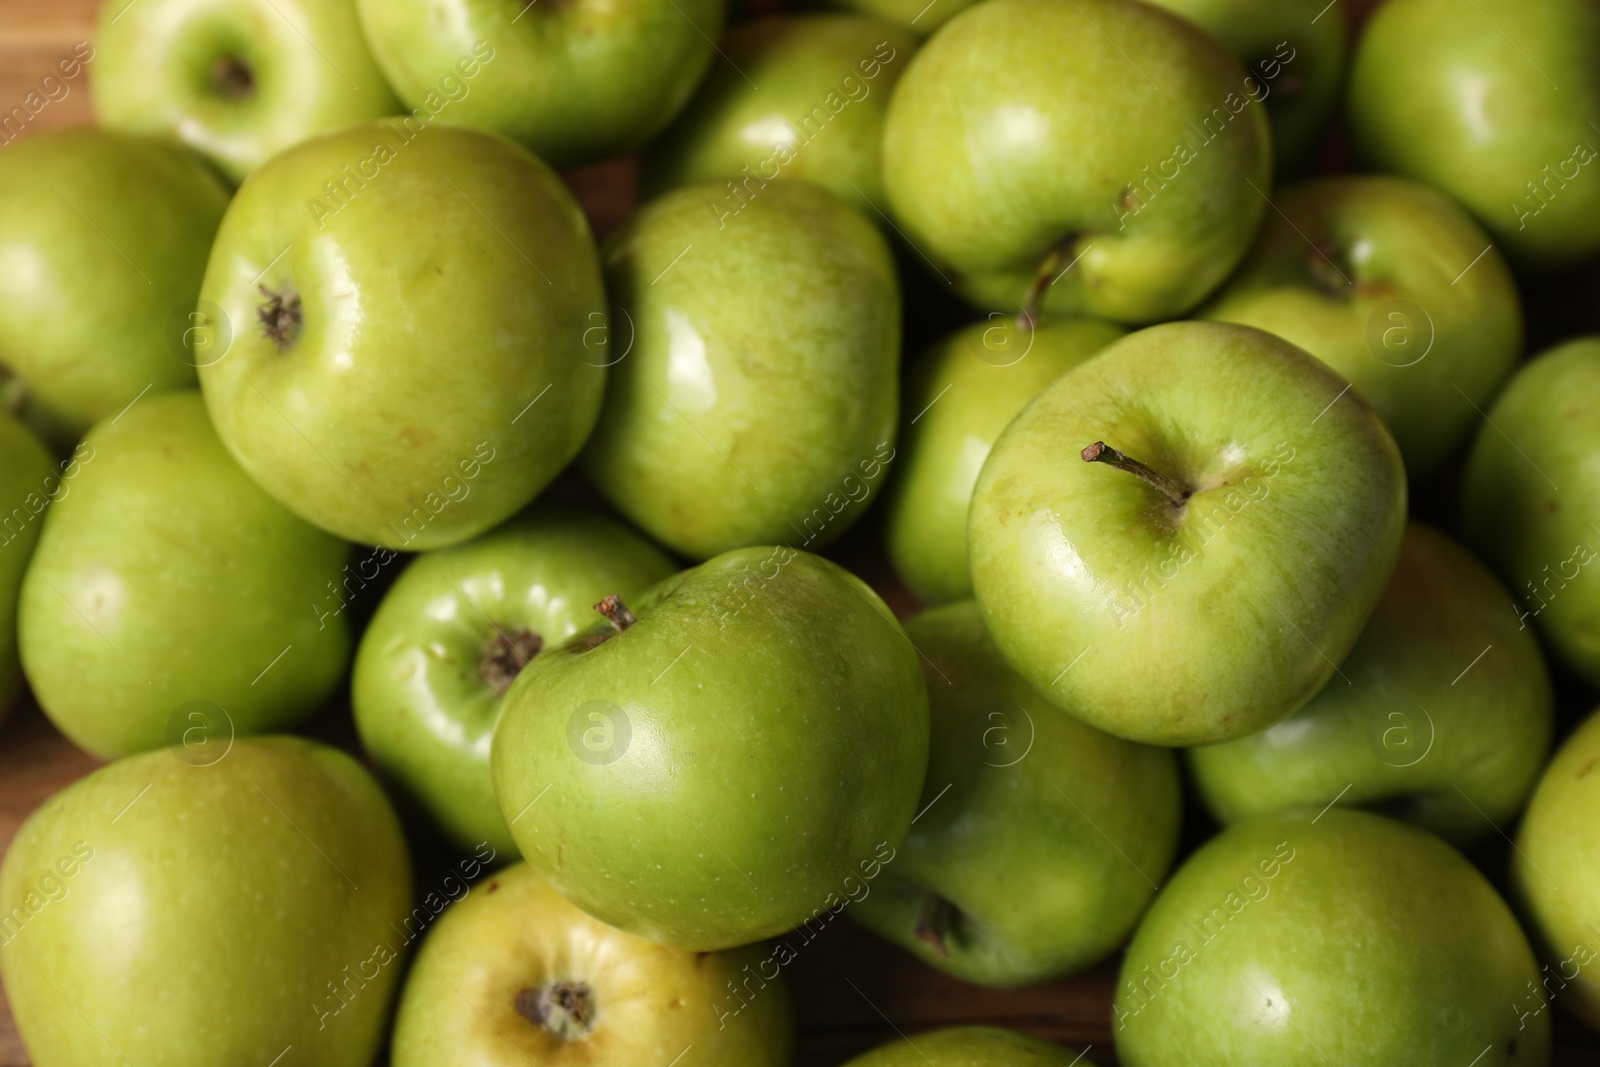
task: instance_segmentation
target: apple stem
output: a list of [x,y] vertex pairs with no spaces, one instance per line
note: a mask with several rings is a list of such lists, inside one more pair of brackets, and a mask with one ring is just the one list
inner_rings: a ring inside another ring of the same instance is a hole
[[1107,445],[1102,441],[1098,441],[1081,450],[1081,459],[1086,462],[1102,462],[1114,468],[1137,476],[1161,491],[1175,507],[1184,507],[1190,494],[1175,482],[1148,466]]
[[266,301],[258,309],[258,318],[262,325],[264,334],[281,351],[291,348],[299,338],[303,321],[303,312],[300,296],[292,291],[277,293],[262,285],[258,289]]
[[495,625],[496,636],[485,651],[480,663],[480,677],[495,693],[496,697],[502,696],[521,671],[543,647],[542,636],[525,628],[510,636],[500,626]]
[[930,945],[941,958],[948,958],[949,952],[945,940],[953,913],[952,905],[937,894],[929,894],[925,899],[921,913],[915,928],[915,934],[918,939]]
[[1025,297],[1019,313],[1019,318],[1024,326],[1030,329],[1037,327],[1040,315],[1039,304],[1045,291],[1056,279],[1058,270],[1067,253],[1077,242],[1079,235],[1073,232],[1059,240],[1050,250],[1043,261]]
[[588,1036],[592,1028],[596,1010],[593,991],[585,982],[571,980],[558,980],[540,987],[528,987],[518,992],[513,1001],[514,1010],[524,1018],[563,1040],[571,1040]]
[[609,594],[593,606],[595,610],[604,615],[618,633],[624,633],[637,622],[637,618],[627,607],[617,594]]
[[243,60],[234,55],[225,55],[217,58],[212,65],[210,73],[212,85],[221,96],[229,100],[242,100],[252,95],[255,86],[253,69]]

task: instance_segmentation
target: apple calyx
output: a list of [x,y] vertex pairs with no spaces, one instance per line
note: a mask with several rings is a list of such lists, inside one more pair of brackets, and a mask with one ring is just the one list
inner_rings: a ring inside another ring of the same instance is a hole
[[539,987],[527,987],[518,992],[513,1002],[514,1010],[524,1018],[562,1040],[567,1041],[586,1038],[592,1031],[597,1008],[593,991],[585,982],[563,979],[551,982]]
[[520,672],[543,647],[542,636],[524,628],[513,635],[508,635],[504,629],[495,625],[496,635],[485,650],[479,665],[480,678],[494,691],[496,697],[503,696]]
[[624,633],[638,621],[636,617],[616,594],[609,594],[592,607],[605,616],[618,634]]
[[1161,491],[1175,508],[1182,508],[1191,494],[1176,482],[1146,465],[1107,445],[1101,440],[1083,448],[1080,454],[1084,462],[1102,462],[1114,468],[1137,476]]
[[952,922],[955,917],[955,910],[951,903],[938,895],[930,893],[926,897],[914,931],[917,938],[932,947],[939,957],[948,958],[949,950],[945,940]]
[[227,100],[236,101],[245,99],[253,95],[255,88],[255,79],[253,70],[249,64],[236,55],[224,55],[217,58],[213,63],[210,70],[210,82],[217,94]]
[[272,341],[280,351],[286,350],[294,345],[300,336],[303,325],[303,311],[299,294],[287,288],[281,293],[269,289],[264,285],[260,285],[259,290],[264,299],[257,312],[265,337]]

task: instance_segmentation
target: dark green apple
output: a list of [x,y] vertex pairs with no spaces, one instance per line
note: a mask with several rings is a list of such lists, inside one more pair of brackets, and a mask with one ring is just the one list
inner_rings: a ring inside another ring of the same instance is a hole
[[1310,809],[1258,817],[1230,828],[1201,848],[1173,877],[1152,906],[1125,957],[1113,1011],[1118,1057],[1126,1067],[1327,1067],[1393,1067],[1397,1065],[1543,1065],[1549,1063],[1549,1017],[1520,1023],[1515,1007],[1539,972],[1531,948],[1507,905],[1483,876],[1455,850],[1423,831],[1363,811]]
[[1523,316],[1512,272],[1481,228],[1455,203],[1428,187],[1399,178],[1344,176],[1313,181],[1278,193],[1275,202],[1281,213],[1269,217],[1250,256],[1203,312],[1206,317],[1254,326],[1276,334],[1316,355],[1355,386],[1391,428],[1413,478],[1427,477],[1454,455],[1521,354]]
[[744,1009],[723,1020],[718,1011],[727,993],[764,961],[765,950],[755,946],[714,953],[697,953],[654,944],[606,926],[569,904],[524,863],[500,872],[448,909],[423,945],[402,994],[393,1041],[392,1067],[436,1067],[448,1063],[469,1063],[477,1067],[605,1067],[786,1067],[793,1054],[793,1011],[783,983],[766,982]]
[[703,559],[741,546],[779,542],[819,548],[860,516],[892,457],[898,402],[900,303],[891,252],[876,227],[831,193],[807,181],[770,182],[733,219],[718,218],[721,185],[703,184],[675,190],[646,205],[606,243],[608,290],[618,310],[611,346],[622,350],[607,389],[600,425],[583,457],[584,470],[614,505],[651,536],[682,555]]
[[1337,795],[1339,803],[1374,806],[1460,843],[1482,838],[1514,820],[1545,763],[1553,728],[1553,700],[1549,678],[1534,633],[1515,618],[1509,593],[1482,564],[1445,535],[1415,521],[1408,526],[1399,561],[1381,600],[1336,676],[1298,712],[1262,732],[1222,744],[1190,750],[1189,759],[1199,791],[1219,820],[1227,824],[1254,814],[1300,805],[1322,805]]
[[351,641],[344,617],[319,618],[316,606],[340,578],[349,547],[296,517],[268,496],[238,468],[216,439],[198,393],[192,391],[146,397],[122,415],[99,423],[84,440],[92,458],[51,506],[21,589],[18,625],[23,669],[43,710],[74,743],[100,757],[118,757],[177,742],[195,714],[202,728],[249,734],[287,728],[312,714],[338,685],[348,661]]
[[157,139],[89,127],[44,132],[21,140],[0,153],[0,342],[0,359],[23,380],[29,398],[73,440],[98,418],[118,412],[147,390],[158,392],[194,387],[193,357],[172,339],[173,329],[181,338],[200,288],[209,249],[229,198],[222,182],[186,149]]
[[203,362],[200,381],[217,432],[242,467],[269,493],[307,520],[348,540],[412,550],[444,547],[480,534],[519,511],[577,454],[599,410],[607,361],[605,304],[596,251],[584,215],[559,177],[530,153],[499,137],[441,125],[419,130],[393,121],[356,126],[299,144],[256,171],[240,190],[221,225],[202,293],[232,328],[231,346]]
[[1068,370],[1127,332],[1123,328],[1094,320],[1066,319],[1035,326],[1030,318],[993,313],[986,321],[975,323],[933,345],[907,369],[904,406],[912,421],[902,430],[897,471],[887,498],[885,524],[890,559],[899,575],[924,603],[937,604],[972,596],[972,586],[967,557],[967,516],[973,488],[994,441],[1024,406]]
[[0,721],[10,709],[21,678],[17,646],[17,614],[20,589],[25,570],[36,545],[42,521],[41,514],[57,495],[62,493],[62,474],[71,468],[76,475],[75,460],[64,463],[59,474],[48,451],[19,421],[0,411]]
[[457,843],[468,847],[487,840],[502,854],[516,849],[495,799],[490,769],[490,743],[504,693],[520,671],[591,623],[594,603],[613,593],[630,600],[677,569],[662,552],[614,519],[571,506],[545,503],[469,543],[419,556],[390,588],[363,636],[353,672],[352,706],[363,745],[379,769],[398,782],[430,812]]
[[20,829],[0,873],[0,966],[12,1014],[35,1067],[217,1067],[222,1064],[315,1064],[321,1067],[369,1067],[383,1042],[391,1000],[400,980],[405,950],[400,928],[410,909],[410,866],[400,825],[377,783],[352,759],[335,750],[295,737],[239,739],[204,766],[182,758],[182,749],[146,753],[104,767],[50,798]]
[[1041,394],[1002,433],[981,473],[969,514],[969,550],[975,592],[989,629],[1011,665],[1049,700],[1092,725],[1132,740],[1171,745],[1215,744],[1264,729],[1304,704],[1333,676],[1378,602],[1399,554],[1406,513],[1406,480],[1396,444],[1375,413],[1324,364],[1277,337],[1245,326],[1190,322],[1152,327],[1115,342]]
[[983,1026],[964,1026],[932,1031],[901,1039],[850,1060],[846,1067],[1094,1067],[1093,1063],[1054,1044],[1007,1029]]
[[1172,318],[1195,306],[1226,277],[1248,248],[1264,211],[1271,180],[1270,137],[1261,88],[1215,40],[1188,21],[1136,0],[1000,0],[974,5],[941,28],[913,58],[891,99],[885,122],[883,161],[886,196],[904,235],[962,294],[979,306],[1001,310],[1040,307],[1049,312],[1143,323]]
[[966,601],[924,613],[906,622],[906,635],[924,658],[931,717],[930,759],[918,819],[873,892],[856,903],[851,915],[938,969],[978,984],[1004,986],[1033,984],[1086,968],[1109,954],[1131,933],[1174,859],[1182,815],[1177,762],[1172,752],[1115,738],[1060,712],[1010,669],[986,632],[974,602]]
[[661,583],[630,608],[612,599],[604,607],[614,622],[582,633],[520,674],[507,696],[491,749],[495,791],[522,856],[565,897],[593,916],[630,933],[681,949],[710,950],[742,945],[786,931],[843,900],[852,881],[899,845],[912,820],[928,762],[928,699],[917,654],[880,599],[858,577],[819,557],[780,546],[732,551]]

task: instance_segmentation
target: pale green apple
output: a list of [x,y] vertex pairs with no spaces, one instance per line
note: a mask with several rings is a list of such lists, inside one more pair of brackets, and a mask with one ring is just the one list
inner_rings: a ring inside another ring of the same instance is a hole
[[200,395],[192,391],[147,397],[90,431],[78,475],[48,509],[38,546],[21,587],[18,626],[22,664],[45,714],[76,744],[95,755],[116,758],[181,740],[194,712],[202,728],[249,735],[289,727],[309,717],[332,692],[343,675],[352,644],[345,617],[318,618],[317,606],[340,577],[349,546],[298,519],[259,489],[229,457],[211,429]]
[[25,569],[36,546],[42,521],[41,514],[58,494],[63,493],[61,475],[70,470],[76,475],[75,459],[64,462],[59,473],[45,447],[19,421],[0,411],[0,720],[5,719],[22,678],[17,647],[17,618],[20,589]]
[[1171,745],[1215,744],[1261,730],[1296,710],[1332,678],[1377,604],[1399,554],[1406,513],[1406,479],[1395,442],[1371,409],[1322,363],[1272,334],[1241,326],[1189,321],[1152,327],[1115,342],[1041,394],[1001,435],[981,473],[969,514],[970,559],[976,596],[995,641],[1014,668],[1049,700],[1093,726],[1135,740]]
[[782,978],[762,983],[743,1010],[728,1012],[729,993],[767,961],[762,945],[707,954],[660,946],[604,925],[568,903],[524,863],[493,875],[448,909],[423,944],[402,995],[394,1032],[392,1067],[436,1067],[451,1062],[481,1067],[577,1067],[783,1067],[792,1060],[793,1012]]
[[1274,201],[1281,212],[1268,218],[1248,259],[1203,311],[1206,317],[1254,326],[1272,332],[1316,355],[1356,387],[1391,428],[1413,479],[1432,474],[1456,453],[1521,354],[1523,326],[1520,301],[1511,271],[1482,229],[1459,206],[1431,188],[1403,179],[1381,176],[1344,176],[1317,180],[1279,192]]
[[354,0],[109,0],[101,6],[91,81],[97,115],[105,126],[139,133],[175,135],[206,155],[236,183],[273,155],[309,137],[396,112],[399,105],[362,36]]
[[23,824],[0,869],[0,966],[10,1007],[34,1067],[217,1067],[225,1063],[369,1067],[382,1044],[392,996],[400,983],[411,890],[410,866],[400,825],[381,790],[356,762],[341,752],[296,737],[241,738],[210,765],[198,766],[169,749],[131,757],[99,770],[52,797]]
[[1600,249],[1600,8],[1590,0],[1547,0],[1531,5],[1512,0],[1389,0],[1377,8],[1355,52],[1347,107],[1352,147],[1366,165],[1423,180],[1447,192],[1472,211],[1516,262],[1532,268],[1555,268],[1583,259]]
[[418,130],[390,121],[354,127],[302,143],[256,171],[240,190],[221,225],[202,293],[232,328],[231,348],[206,352],[199,379],[223,444],[262,487],[304,519],[349,540],[412,551],[447,546],[482,533],[520,510],[577,454],[599,411],[608,356],[605,298],[588,222],[558,176],[528,152],[499,137],[441,125]]
[[972,586],[967,557],[967,517],[974,484],[995,440],[1023,407],[1064,373],[1127,332],[1120,327],[1093,320],[1065,319],[1036,326],[1030,318],[995,313],[934,344],[907,369],[904,406],[912,421],[902,430],[899,460],[886,504],[886,535],[890,559],[899,575],[924,603],[942,603],[972,596]]
[[607,283],[616,308],[610,345],[618,350],[598,429],[583,456],[584,471],[615,506],[652,537],[681,554],[701,560],[737,547],[776,542],[819,548],[855,521],[879,491],[895,445],[901,305],[890,250],[876,227],[832,194],[809,182],[779,180],[768,184],[733,218],[718,217],[721,185],[703,184],[675,190],[642,207],[605,245]]
[[613,623],[582,633],[520,674],[508,693],[491,749],[495,791],[522,856],[564,896],[593,916],[638,936],[679,948],[709,950],[742,945],[781,933],[842,906],[891,859],[911,823],[928,763],[928,706],[918,655],[881,600],[860,579],[822,558],[781,546],[732,551],[661,583],[633,605],[607,604]]
[[1380,602],[1338,673],[1301,710],[1264,731],[1219,745],[1193,749],[1188,756],[1199,791],[1217,818],[1226,824],[1257,813],[1301,805],[1323,805],[1336,795],[1340,804],[1373,806],[1460,843],[1482,838],[1514,820],[1543,767],[1552,737],[1554,708],[1550,681],[1534,632],[1517,620],[1508,591],[1468,552],[1433,528],[1414,522],[1408,526],[1399,561]]
[[1182,817],[1177,761],[1171,751],[1117,739],[1060,712],[1010,669],[986,632],[974,602],[964,601],[918,615],[905,623],[906,635],[922,655],[930,702],[931,747],[919,818],[871,893],[852,907],[852,916],[934,967],[973,983],[1001,986],[1027,985],[1082,970],[1108,955],[1130,935],[1174,859]]
[[195,305],[211,244],[229,197],[222,182],[189,150],[159,139],[88,127],[47,131],[18,141],[0,153],[0,342],[0,359],[24,381],[27,396],[73,440],[100,417],[117,413],[145,391],[160,392],[194,387],[193,357],[179,342]]
[[904,236],[965,296],[980,306],[1003,310],[1038,307],[1050,312],[1142,323],[1175,317],[1199,303],[1243,257],[1266,209],[1271,180],[1270,135],[1260,86],[1217,42],[1185,19],[1135,0],[996,0],[971,7],[941,28],[914,57],[892,96],[885,124],[883,161],[886,195]]
[[407,106],[456,124],[501,134],[521,142],[554,166],[568,166],[638,149],[681,109],[711,62],[724,21],[725,0],[567,0],[538,6],[534,0],[356,0],[363,28],[378,61]]
[[1051,1043],[1004,1028],[984,1026],[954,1027],[907,1036],[850,1060],[845,1067],[1094,1067],[1093,1062]]
[[1513,914],[1483,875],[1448,845],[1423,831],[1362,811],[1308,808],[1251,819],[1226,830],[1200,849],[1167,884],[1139,928],[1123,964],[1113,1011],[1117,1054],[1124,1067],[1394,1067],[1401,1065],[1543,1066],[1550,1061],[1549,1016],[1520,1021],[1516,1008],[1539,973],[1533,953]]
[[1508,608],[1524,625],[1535,624],[1556,656],[1592,683],[1600,683],[1600,527],[1600,468],[1593,460],[1600,448],[1600,336],[1573,340],[1544,353],[1520,369],[1490,409],[1469,456],[1461,492],[1461,529],[1464,540],[1502,576],[1516,599]]
[[487,841],[500,853],[514,853],[515,847],[495,799],[490,768],[490,744],[502,697],[518,673],[593,621],[593,605],[609,593],[631,599],[677,570],[672,561],[643,538],[608,516],[566,505],[538,504],[533,509],[473,541],[418,557],[389,589],[363,636],[353,672],[352,707],[364,747],[376,766],[418,800],[457,844],[469,847]]

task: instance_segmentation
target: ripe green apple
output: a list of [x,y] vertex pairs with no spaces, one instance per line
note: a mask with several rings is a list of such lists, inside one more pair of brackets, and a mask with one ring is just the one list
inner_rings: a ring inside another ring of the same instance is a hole
[[488,4],[477,0],[356,0],[361,22],[380,65],[408,107],[444,110],[448,122],[504,135],[522,143],[554,166],[569,166],[635,150],[670,121],[689,98],[711,60],[724,22],[725,0],[568,0],[538,8],[533,0]]
[[486,840],[501,854],[516,849],[495,799],[490,768],[490,743],[504,693],[521,670],[591,623],[594,604],[609,593],[632,599],[677,569],[662,552],[613,518],[570,506],[545,503],[468,543],[417,557],[389,590],[363,636],[353,671],[352,707],[363,745],[377,767],[417,798],[456,842],[467,847]]
[[642,162],[642,181],[647,195],[699,181],[724,181],[723,192],[713,210],[719,217],[735,215],[774,178],[801,178],[818,183],[870,213],[883,203],[880,157],[883,119],[889,96],[919,42],[910,31],[896,23],[854,15],[798,14],[769,17],[733,27],[720,46],[729,61],[714,68],[683,112],[652,146]]
[[1600,555],[1600,469],[1593,460],[1600,443],[1600,336],[1569,341],[1532,360],[1515,374],[1490,411],[1469,455],[1461,493],[1461,527],[1463,538],[1510,586],[1516,599],[1510,607],[1523,625],[1535,622],[1557,657],[1592,683],[1600,683],[1600,569],[1592,565]]
[[709,950],[746,944],[790,929],[845,897],[849,880],[901,842],[915,813],[929,753],[927,695],[917,654],[880,599],[858,578],[822,558],[782,546],[735,550],[664,581],[631,606],[604,604],[615,626],[586,631],[520,674],[507,696],[491,750],[496,795],[521,853],[561,894],[594,917],[635,935],[679,948]]
[[926,37],[972,4],[975,0],[822,0],[831,7],[895,23],[921,37]]
[[1549,1000],[1556,1001],[1594,1027],[1600,1028],[1600,901],[1600,774],[1593,773],[1600,762],[1600,714],[1594,714],[1568,739],[1544,773],[1525,816],[1511,860],[1511,879],[1536,938],[1550,962],[1543,967],[1539,982],[1517,998],[1518,1008],[1538,1017]]
[[1235,56],[1261,87],[1256,95],[1264,95],[1270,125],[1275,172],[1282,176],[1302,171],[1318,151],[1340,96],[1346,56],[1348,29],[1342,5],[1313,0],[1152,0],[1154,4],[1190,19],[1211,34]]
[[889,556],[898,574],[925,604],[944,603],[973,595],[967,549],[967,517],[974,484],[995,440],[1025,405],[1067,371],[1127,332],[1122,328],[1095,320],[1065,319],[1036,326],[1030,318],[995,313],[934,344],[907,369],[905,410],[916,413],[901,434],[901,455],[887,500],[885,522]]
[[779,542],[819,548],[860,516],[892,457],[898,402],[900,302],[891,253],[876,227],[831,193],[809,182],[778,180],[763,189],[732,219],[718,216],[723,189],[712,183],[681,188],[648,203],[608,240],[605,251],[608,291],[620,312],[610,344],[623,349],[607,390],[600,425],[583,456],[584,471],[614,505],[651,536],[681,554],[700,560],[742,546]]
[[1522,314],[1515,282],[1505,261],[1473,218],[1442,194],[1409,180],[1383,176],[1343,176],[1312,181],[1280,192],[1274,201],[1281,212],[1268,219],[1250,256],[1203,312],[1206,317],[1254,326],[1276,334],[1316,355],[1355,386],[1390,427],[1414,480],[1432,474],[1457,451],[1522,352]]
[[229,198],[223,183],[186,149],[160,140],[90,127],[49,131],[20,140],[0,154],[0,293],[0,360],[24,380],[28,396],[73,439],[97,419],[120,411],[146,390],[160,392],[194,387],[193,357],[171,341],[173,328],[181,338],[198,294],[208,252]]
[[1152,327],[1115,342],[1041,394],[1002,433],[981,473],[969,513],[969,551],[976,597],[995,641],[1014,668],[1049,700],[1094,726],[1129,739],[1169,745],[1209,744],[1244,736],[1282,719],[1317,693],[1355,643],[1398,558],[1406,515],[1406,480],[1397,447],[1377,416],[1325,365],[1277,337],[1248,327],[1188,321]]
[[1455,850],[1425,832],[1363,811],[1311,808],[1254,818],[1231,827],[1200,849],[1169,881],[1141,925],[1123,963],[1114,1009],[1117,1056],[1126,1067],[1282,1067],[1548,1064],[1549,1017],[1520,1026],[1515,1007],[1538,972],[1533,952],[1510,910],[1485,878]]
[[[8,713],[22,677],[17,646],[17,609],[23,575],[35,547],[42,521],[41,514],[63,486],[48,450],[19,422],[0,410],[0,721]],[[65,472],[71,461],[62,465]]]
[[566,902],[526,864],[501,871],[447,910],[421,949],[401,997],[393,1043],[392,1067],[436,1067],[448,1063],[470,1063],[477,1067],[596,1065],[673,1067],[783,1067],[791,1061],[793,1014],[784,984],[777,982],[720,1026],[718,1006],[748,970],[758,966],[766,953],[757,946],[707,954],[660,946],[606,926]]
[[401,827],[381,790],[355,761],[338,751],[295,737],[241,738],[206,766],[181,759],[181,749],[146,753],[104,767],[50,798],[21,828],[0,869],[0,967],[13,1016],[35,1067],[217,1067],[222,1064],[316,1064],[322,1067],[368,1067],[381,1047],[392,995],[399,985],[405,944],[397,934],[410,906],[410,866]]
[[966,600],[918,615],[904,624],[907,636],[923,657],[930,701],[931,747],[919,818],[873,892],[859,901],[850,913],[866,926],[901,945],[933,967],[983,985],[1020,986],[1084,969],[1111,953],[1131,933],[1174,859],[1182,816],[1177,760],[1171,751],[1117,739],[1060,712],[1008,667],[984,628],[975,603]]
[[1556,268],[1600,251],[1600,9],[1590,0],[1548,0],[1532,6],[1513,0],[1475,0],[1466,8],[1451,0],[1390,0],[1375,11],[1354,54],[1348,103],[1352,147],[1366,165],[1423,180],[1452,195],[1474,213],[1515,261],[1532,268]]
[[1340,803],[1374,806],[1460,843],[1483,838],[1514,819],[1542,770],[1553,730],[1553,699],[1549,677],[1534,633],[1515,618],[1508,592],[1471,554],[1433,528],[1414,522],[1408,526],[1399,561],[1381,600],[1337,675],[1298,712],[1262,732],[1222,744],[1190,750],[1189,760],[1199,792],[1218,819],[1227,824],[1257,813],[1306,804],[1321,806],[1337,795]]
[[1197,304],[1226,277],[1248,248],[1263,213],[1271,180],[1270,135],[1260,87],[1219,44],[1189,21],[1135,0],[999,0],[976,5],[951,20],[914,56],[891,98],[884,130],[883,163],[887,197],[904,235],[960,292],[979,306],[1002,310],[1023,308],[1141,323],[1176,317]]
[[900,1039],[850,1060],[844,1067],[1094,1067],[1092,1062],[1051,1043],[1004,1028],[983,1026],[964,1026],[931,1031]]
[[139,133],[177,136],[205,155],[237,183],[271,156],[309,137],[396,112],[400,106],[363,39],[353,0],[309,0],[288,5],[266,0],[112,0],[101,7],[91,85],[98,119],[106,126]]
[[48,511],[38,546],[22,584],[18,623],[22,664],[42,709],[75,744],[100,757],[115,757],[157,748],[182,737],[189,721],[246,735],[287,728],[315,712],[343,677],[351,642],[345,618],[318,619],[316,605],[340,576],[349,546],[301,521],[260,490],[228,456],[211,429],[199,394],[191,391],[147,397],[122,415],[96,425],[84,441],[94,456]]
[[460,543],[520,511],[577,453],[599,413],[607,358],[605,302],[596,253],[585,217],[559,177],[526,151],[501,138],[442,125],[416,130],[392,121],[358,126],[299,144],[256,171],[240,190],[221,225],[202,293],[232,327],[232,346],[200,367],[201,386],[219,435],[242,467],[272,495],[306,520],[349,540],[414,551]]

